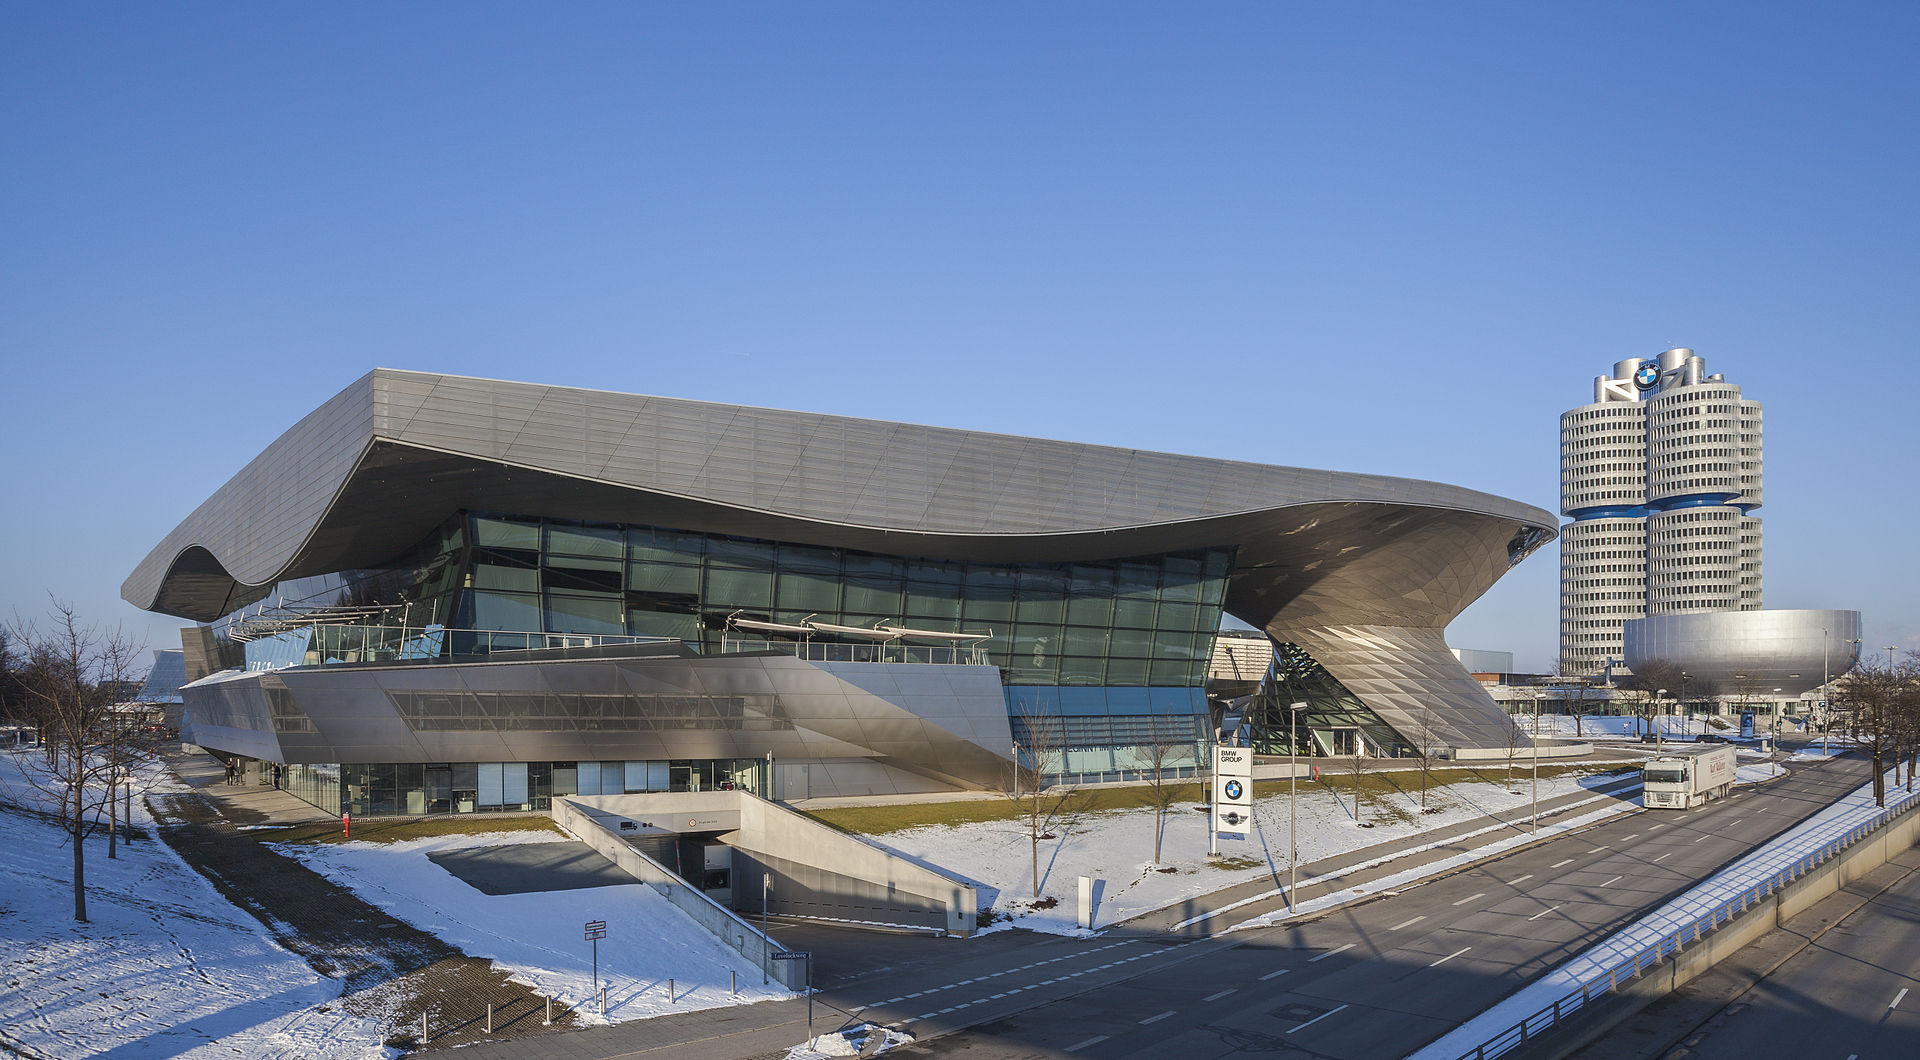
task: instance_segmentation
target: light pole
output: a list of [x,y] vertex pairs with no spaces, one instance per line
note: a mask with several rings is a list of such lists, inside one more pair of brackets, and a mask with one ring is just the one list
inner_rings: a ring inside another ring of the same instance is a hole
[[1894,667],[1894,654],[1897,649],[1894,645],[1885,646],[1884,650],[1887,651],[1889,659],[1889,675],[1892,674]]
[[[1654,730],[1656,738],[1656,749],[1660,748],[1663,744],[1662,737],[1662,727],[1660,724],[1660,718],[1656,716]],[[1656,706],[1661,705],[1668,690],[1664,688],[1659,688],[1656,692]]]
[[1540,692],[1532,689],[1529,693],[1534,708],[1532,762],[1532,790],[1531,833],[1537,836],[1538,828],[1538,776],[1540,739],[1539,735],[1540,715]]
[[1690,675],[1682,670],[1681,675],[1680,704],[1679,710],[1683,720],[1683,735],[1691,735],[1690,723],[1691,713],[1689,700],[1687,693],[1687,686]]
[[1288,903],[1290,912],[1297,908],[1297,769],[1298,749],[1297,740],[1297,720],[1300,712],[1308,705],[1304,702],[1294,702],[1289,709],[1290,789],[1289,808],[1290,818],[1289,878]]

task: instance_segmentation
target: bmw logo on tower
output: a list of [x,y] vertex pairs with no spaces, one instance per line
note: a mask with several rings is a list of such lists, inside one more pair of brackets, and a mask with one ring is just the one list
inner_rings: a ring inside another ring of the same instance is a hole
[[1634,384],[1640,390],[1645,391],[1654,389],[1658,385],[1660,378],[1660,372],[1657,361],[1647,360],[1642,362],[1633,375]]

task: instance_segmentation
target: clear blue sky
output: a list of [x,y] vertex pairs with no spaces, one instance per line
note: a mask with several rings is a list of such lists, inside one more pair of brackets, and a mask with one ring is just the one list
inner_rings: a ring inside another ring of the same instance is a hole
[[[1870,646],[1920,647],[1914,473],[1920,9],[1909,5],[1762,4],[1034,5],[940,4],[9,4],[0,10],[0,348],[6,372],[0,610],[39,613],[48,591],[170,647],[178,624],[119,602],[119,582],[171,527],[297,418],[375,365],[878,417],[1268,462],[1438,479],[1557,508],[1557,420],[1615,360],[1688,345],[1766,406],[1765,604],[1862,609]],[[1522,666],[1545,667],[1555,648],[1558,557],[1549,547],[1507,577],[1449,631],[1455,646],[1515,650]]]

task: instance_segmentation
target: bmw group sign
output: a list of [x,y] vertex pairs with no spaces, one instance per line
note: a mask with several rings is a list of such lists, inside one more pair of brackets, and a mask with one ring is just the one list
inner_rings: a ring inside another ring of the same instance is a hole
[[1252,775],[1253,753],[1251,748],[1221,747],[1214,748],[1213,826],[1217,834],[1243,837],[1249,832],[1252,808]]

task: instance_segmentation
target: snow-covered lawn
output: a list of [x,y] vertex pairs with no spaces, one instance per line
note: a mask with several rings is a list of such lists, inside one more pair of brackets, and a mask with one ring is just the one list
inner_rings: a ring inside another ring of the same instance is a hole
[[[162,843],[151,840],[121,847],[118,860],[107,859],[105,837],[86,842],[88,924],[72,921],[71,852],[59,827],[35,816],[0,808],[7,841],[0,843],[0,1040],[27,1057],[156,1057],[343,1058],[386,1057],[384,1024],[348,1015],[335,1004],[342,988],[266,937],[256,919],[230,903]],[[19,756],[32,751],[0,754],[0,794],[16,803],[38,803],[19,777]],[[184,790],[162,772],[154,774],[155,790]],[[133,818],[152,835],[152,822],[136,799]]]
[[[965,877],[979,888],[981,906],[992,906],[999,922],[1040,931],[1076,934],[1077,876],[1086,875],[1103,882],[1096,888],[1095,930],[1161,907],[1286,869],[1290,800],[1263,790],[1256,804],[1253,830],[1245,840],[1222,838],[1219,845],[1225,864],[1208,864],[1207,818],[1190,803],[1178,803],[1167,817],[1160,865],[1153,864],[1153,811],[1131,810],[1082,817],[1040,844],[1041,901],[1055,899],[1051,908],[1035,908],[1029,839],[1020,822],[996,821],[925,827],[873,837],[878,844]],[[1499,783],[1469,782],[1431,790],[1428,804],[1435,812],[1420,816],[1416,792],[1368,799],[1366,817],[1375,827],[1357,828],[1352,813],[1352,789],[1334,774],[1329,783],[1301,782],[1298,803],[1299,857],[1308,864],[1379,843],[1474,820],[1498,827],[1489,814],[1523,817],[1533,795],[1526,770],[1514,772],[1513,791]],[[1538,792],[1542,801],[1609,782],[1613,777],[1597,776],[1541,778]],[[1418,773],[1395,775],[1402,787],[1418,787]],[[1503,780],[1504,768],[1489,767],[1486,775]]]
[[[396,918],[434,934],[471,956],[486,958],[512,978],[575,1007],[576,1019],[591,1025],[794,996],[778,984],[762,986],[760,968],[721,943],[651,888],[641,883],[522,894],[486,895],[429,860],[429,854],[488,846],[565,841],[550,831],[528,831],[438,837],[393,843],[277,844],[275,850],[298,860]],[[605,920],[609,932],[598,948],[600,980],[607,988],[607,1011],[603,1019],[592,1001],[593,951],[581,933],[585,921]],[[729,971],[737,973],[739,995],[729,995]],[[677,1000],[667,1000],[670,978]]]

